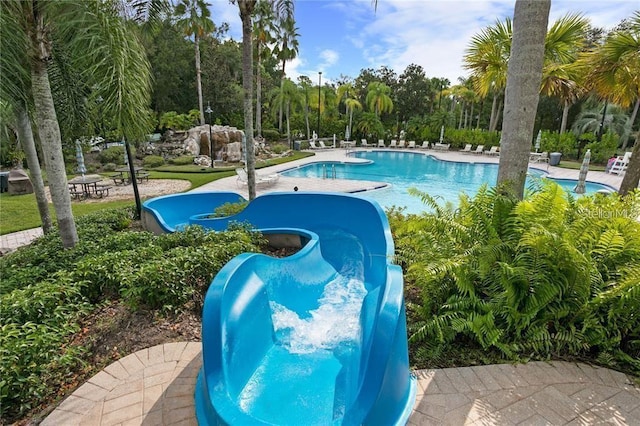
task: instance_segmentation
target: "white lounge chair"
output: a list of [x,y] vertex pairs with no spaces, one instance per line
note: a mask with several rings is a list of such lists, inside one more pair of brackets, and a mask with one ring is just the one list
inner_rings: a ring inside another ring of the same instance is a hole
[[438,150],[449,150],[450,146],[450,144],[439,143],[435,143],[434,145],[433,143],[433,149]]
[[367,141],[367,139],[361,139],[361,147],[368,147],[369,145]]
[[[256,185],[272,185],[276,183],[279,179],[279,174],[261,175],[256,172]],[[248,184],[248,176],[246,170],[243,168],[236,168],[235,170],[237,174],[237,182],[238,187],[247,186]]]
[[476,154],[482,154],[484,149],[484,145],[478,145],[475,150],[476,151],[471,151],[471,153]]
[[414,141],[409,141],[408,144],[407,148],[411,149],[415,149],[416,147],[416,142]]
[[389,148],[396,148],[397,146],[397,141],[394,139],[392,139],[390,143]]
[[427,142],[426,139],[419,148],[424,149],[428,149],[430,148],[430,144],[428,140]]
[[309,143],[310,149],[316,150],[314,149],[319,149],[319,148],[316,144],[314,140],[309,140]]
[[466,144],[464,149],[460,150],[460,152],[467,153],[471,152],[472,148],[472,144]]
[[609,173],[614,174],[620,175],[626,172],[631,156],[632,152],[625,152],[625,155],[616,159],[609,170]]
[[529,161],[533,163],[537,163],[544,162],[549,163],[549,157],[548,152],[544,152],[540,153],[530,153],[530,157]]
[[320,149],[327,149],[330,147],[327,147],[323,141],[319,141]]
[[379,138],[377,147],[381,148],[385,148],[386,147],[385,143],[383,139],[380,139]]
[[404,140],[400,140],[397,147],[400,148],[405,148],[406,141]]
[[498,146],[491,146],[490,149],[483,152],[485,155],[498,156],[499,156]]

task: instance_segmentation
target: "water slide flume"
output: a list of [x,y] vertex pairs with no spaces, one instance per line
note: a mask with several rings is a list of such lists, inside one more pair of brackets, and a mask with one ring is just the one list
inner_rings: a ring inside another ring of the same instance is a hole
[[402,274],[399,266],[391,264],[394,248],[388,222],[380,207],[371,201],[344,194],[310,193],[271,193],[256,198],[239,215],[223,218],[208,218],[216,205],[241,199],[239,194],[226,192],[194,192],[154,198],[143,205],[143,218],[146,228],[155,232],[171,232],[185,225],[196,224],[215,231],[226,229],[231,222],[247,222],[275,240],[303,247],[292,256],[280,259],[260,254],[242,253],[224,266],[213,280],[205,298],[202,329],[203,365],[196,387],[196,413],[200,424],[262,424],[280,425],[375,424],[386,425],[406,423],[415,402],[416,384],[409,371]]

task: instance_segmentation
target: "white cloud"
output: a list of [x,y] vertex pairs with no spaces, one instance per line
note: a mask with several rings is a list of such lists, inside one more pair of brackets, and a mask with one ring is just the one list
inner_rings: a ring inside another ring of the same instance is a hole
[[322,70],[329,68],[338,62],[339,57],[340,57],[339,53],[334,50],[330,49],[326,49],[321,51],[319,56],[322,62],[319,68]]

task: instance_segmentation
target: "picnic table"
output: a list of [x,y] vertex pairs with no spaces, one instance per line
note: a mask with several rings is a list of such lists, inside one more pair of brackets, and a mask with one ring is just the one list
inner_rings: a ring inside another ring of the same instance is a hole
[[102,181],[102,177],[84,176],[79,176],[68,181],[70,195],[74,198],[79,199],[88,198],[94,196],[100,198],[108,195],[111,186],[107,185],[99,185],[98,183]]
[[[123,167],[115,169],[116,174],[110,175],[116,185],[125,185],[131,183],[130,172],[129,167]],[[136,179],[139,183],[143,183],[144,180],[148,181],[149,177],[149,173],[143,168],[139,166],[135,166],[134,169]]]

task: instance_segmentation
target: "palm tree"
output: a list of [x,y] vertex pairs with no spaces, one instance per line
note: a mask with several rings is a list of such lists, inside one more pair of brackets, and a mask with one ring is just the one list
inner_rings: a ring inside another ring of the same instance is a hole
[[311,136],[309,118],[309,111],[310,103],[309,90],[312,86],[312,82],[308,76],[300,76],[298,77],[300,92],[301,90],[301,97],[303,100],[303,110],[306,128],[306,138],[310,140]]
[[374,112],[379,117],[382,113],[386,112],[390,113],[393,109],[393,102],[390,96],[391,90],[387,85],[381,82],[371,82],[367,87],[366,103],[370,110]]
[[256,102],[255,125],[257,135],[261,137],[262,126],[261,122],[262,114],[262,59],[271,53],[267,45],[275,40],[272,34],[276,31],[274,23],[275,18],[272,1],[268,0],[260,0],[256,5],[254,17],[254,26],[253,30],[255,38],[256,60],[257,58],[256,73]]
[[63,247],[72,247],[78,242],[78,238],[72,211],[66,176],[61,136],[49,78],[49,65],[56,60],[54,44],[66,52],[65,58],[74,69],[80,71],[84,83],[100,94],[104,100],[103,111],[110,116],[119,133],[129,138],[140,136],[147,132],[146,120],[140,119],[146,116],[150,86],[150,71],[143,48],[135,34],[119,14],[119,1],[89,2],[82,1],[50,2],[9,0],[2,2],[2,18],[14,23],[15,30],[6,36],[11,38],[9,44],[24,45],[24,57],[11,65],[16,68],[10,75],[30,74],[31,88],[37,126],[51,194]]
[[[635,104],[630,121],[633,125],[640,103],[640,11],[636,11],[630,21],[628,29],[619,30],[611,34],[605,41],[604,45],[596,50],[592,56],[587,57],[586,61],[591,69],[588,78],[591,88],[602,97],[625,107]],[[631,159],[619,190],[620,194],[625,195],[637,187],[640,180],[640,131],[638,131]],[[626,149],[626,140],[623,145]]]
[[[299,35],[294,16],[294,5],[293,0],[277,0],[276,4],[277,18],[277,25],[278,31],[276,35],[276,43],[273,52],[282,63],[281,90],[283,90],[284,80],[286,77],[286,62],[293,59],[298,55],[299,45],[298,39]],[[279,130],[282,131],[282,123],[283,105],[280,105],[279,118]]]
[[583,91],[579,82],[581,78],[580,68],[575,64],[578,54],[586,42],[586,32],[588,28],[588,20],[577,14],[568,14],[554,22],[553,26],[548,30],[545,41],[545,62],[543,70],[543,78],[541,88],[541,93],[547,96],[557,96],[563,104],[563,112],[560,133],[564,133],[566,129],[569,109],[575,102]]
[[300,95],[297,86],[289,79],[285,79],[281,89],[274,94],[274,100],[273,105],[279,109],[279,105],[284,105],[284,112],[287,128],[287,138],[290,148],[292,145],[290,130],[290,118],[292,109],[298,106],[302,106],[304,102]]
[[200,51],[199,43],[202,36],[211,33],[214,29],[214,24],[210,18],[209,4],[202,0],[181,0],[180,4],[176,5],[175,14],[180,17],[176,23],[177,27],[188,37],[194,36],[196,76],[196,80],[198,99],[198,104],[200,115],[200,124],[204,125],[205,123],[201,82]]
[[255,180],[255,161],[253,137],[253,109],[252,105],[253,97],[253,62],[252,39],[252,17],[256,4],[256,0],[235,0],[238,6],[242,23],[243,36],[242,47],[242,68],[244,99],[244,123],[246,158],[248,194],[250,202],[256,197]]
[[625,111],[619,106],[609,104],[605,107],[583,111],[577,116],[572,128],[573,132],[578,136],[587,133],[606,133],[610,131],[620,136],[628,135],[631,126],[631,122]]
[[353,113],[355,109],[362,110],[362,106],[360,102],[355,98],[347,98],[345,101],[345,105],[346,105],[349,116],[349,129],[351,133],[353,133],[353,129],[352,125],[353,119]]
[[545,42],[551,0],[516,0],[514,12],[514,22],[518,23],[514,28],[511,52],[508,64],[501,150],[497,183],[522,200],[527,171],[529,154],[533,133],[536,112],[538,103],[544,58]]
[[493,97],[489,130],[493,131],[497,128],[498,106],[497,108],[498,99],[506,87],[507,69],[511,47],[513,30],[511,19],[507,18],[504,22],[496,22],[493,26],[489,26],[473,37],[464,57],[465,68],[470,70],[477,94],[484,99],[491,93]]
[[378,116],[374,113],[368,112],[362,113],[362,115],[357,125],[357,129],[364,135],[374,135],[378,136],[383,135],[384,131],[384,127]]

